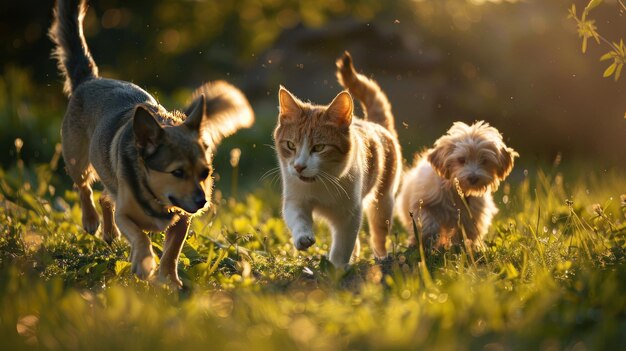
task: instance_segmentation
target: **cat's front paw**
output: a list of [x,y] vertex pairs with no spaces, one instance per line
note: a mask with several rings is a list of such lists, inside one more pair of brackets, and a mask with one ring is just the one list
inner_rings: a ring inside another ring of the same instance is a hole
[[306,234],[295,237],[294,236],[294,241],[295,247],[299,250],[305,250],[312,246],[316,241],[313,235],[311,234]]

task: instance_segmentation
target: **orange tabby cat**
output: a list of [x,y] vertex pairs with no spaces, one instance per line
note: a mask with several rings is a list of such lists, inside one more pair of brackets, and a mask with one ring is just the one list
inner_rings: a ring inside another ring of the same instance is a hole
[[[303,251],[315,243],[312,214],[318,215],[327,221],[331,228],[332,240],[329,259],[337,267],[346,267],[353,252],[358,255],[359,248],[357,235],[360,228],[364,208],[369,222],[372,250],[378,258],[386,256],[386,238],[392,218],[395,194],[398,188],[401,170],[401,155],[390,106],[386,96],[375,82],[355,72],[350,55],[346,52],[337,62],[337,76],[339,81],[348,91],[340,92],[328,106],[320,106],[302,102],[281,86],[279,94],[280,113],[274,135],[283,183],[283,217],[292,234],[295,247]],[[361,101],[366,115],[365,120],[353,119],[353,102],[351,94]]]

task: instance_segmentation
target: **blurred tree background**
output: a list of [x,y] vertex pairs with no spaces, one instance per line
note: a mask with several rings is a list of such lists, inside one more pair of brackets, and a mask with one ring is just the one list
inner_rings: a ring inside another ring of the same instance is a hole
[[[607,63],[598,61],[607,49],[590,44],[587,55],[582,55],[575,25],[567,16],[572,3],[583,9],[587,1],[561,0],[494,1],[478,0],[310,0],[300,1],[278,0],[190,1],[158,0],[146,1],[92,0],[86,20],[84,33],[102,76],[133,81],[155,95],[168,108],[182,108],[193,89],[208,80],[225,79],[239,86],[248,96],[257,115],[257,125],[224,142],[217,157],[217,170],[228,176],[229,149],[242,148],[240,168],[245,184],[255,184],[263,173],[276,166],[271,137],[277,114],[277,90],[280,83],[304,100],[327,104],[340,89],[334,76],[334,60],[345,50],[351,51],[358,69],[374,77],[389,95],[395,114],[406,158],[411,159],[414,152],[429,146],[456,120],[471,122],[484,118],[503,132],[509,144],[521,152],[521,168],[551,163],[557,156],[567,162],[586,165],[596,171],[626,169],[626,81],[601,77]],[[4,1],[0,7],[0,145],[3,151],[0,160],[4,168],[16,163],[15,138],[25,140],[21,155],[27,163],[47,162],[53,154],[66,102],[54,61],[49,58],[53,46],[46,35],[51,19],[53,0]],[[608,0],[592,13],[600,32],[608,38],[626,37],[626,15],[615,0]]]

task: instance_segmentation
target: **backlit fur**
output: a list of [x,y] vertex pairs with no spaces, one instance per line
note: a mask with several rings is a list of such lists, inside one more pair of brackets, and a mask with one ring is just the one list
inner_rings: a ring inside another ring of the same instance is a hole
[[[515,157],[519,156],[513,149],[506,146],[499,131],[485,122],[481,121],[470,126],[461,122],[454,123],[447,133],[436,141],[433,148],[417,156],[414,166],[403,175],[402,187],[397,199],[398,214],[409,233],[414,234],[410,213],[413,213],[422,233],[425,245],[436,248],[462,242],[464,235],[471,243],[479,243],[488,230],[494,215],[499,211],[493,201],[492,194],[512,170]],[[416,243],[414,235],[410,235],[412,244]]]
[[180,287],[176,266],[192,215],[201,213],[210,201],[213,183],[211,162],[215,148],[222,138],[252,124],[254,117],[248,102],[239,90],[225,82],[208,83],[198,89],[185,112],[168,111],[143,89],[129,82],[100,78],[82,33],[82,20],[86,11],[85,0],[58,0],[49,37],[57,44],[54,52],[65,80],[65,90],[70,99],[62,125],[62,148],[66,167],[80,194],[83,228],[94,235],[100,226],[92,195],[92,183],[99,179],[106,189],[100,199],[103,215],[102,236],[107,242],[111,242],[122,233],[131,244],[131,270],[140,277],[146,279],[152,276],[156,267],[152,246],[146,232],[167,230],[159,273],[161,278]]
[[389,130],[383,126],[394,126],[387,98],[373,81],[366,86],[361,85],[365,78],[353,70],[350,57],[347,53],[337,63],[338,75],[354,75],[341,81],[348,90],[359,89],[358,95],[366,101],[367,120],[353,118],[353,104],[351,95],[346,91],[342,92],[326,107],[303,102],[281,87],[279,94],[280,113],[274,135],[283,183],[283,217],[292,234],[295,247],[303,251],[315,243],[313,228],[313,214],[318,215],[331,226],[332,240],[329,258],[336,267],[343,267],[348,264],[352,254],[358,255],[359,248],[357,235],[360,229],[364,210],[368,217],[372,249],[377,257],[386,256],[386,238],[392,218],[394,195],[398,189],[401,166],[400,148],[393,129]]

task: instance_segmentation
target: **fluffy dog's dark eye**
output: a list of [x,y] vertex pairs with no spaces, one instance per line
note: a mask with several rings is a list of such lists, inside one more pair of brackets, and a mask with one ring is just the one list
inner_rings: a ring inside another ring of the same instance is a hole
[[185,173],[183,169],[181,168],[177,169],[171,172],[172,175],[178,178],[183,178],[185,175]]
[[287,141],[287,148],[290,150],[294,151],[295,149],[295,144],[293,142],[289,141]]
[[465,164],[466,160],[464,157],[459,157],[458,159],[458,163],[462,165]]
[[199,178],[200,180],[204,180],[208,177],[210,172],[208,168],[203,170],[202,170],[199,175]]
[[324,150],[325,146],[324,144],[315,144],[311,149],[312,152],[320,152]]

